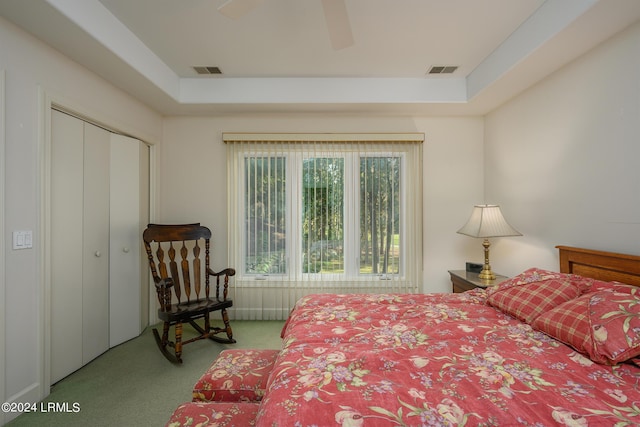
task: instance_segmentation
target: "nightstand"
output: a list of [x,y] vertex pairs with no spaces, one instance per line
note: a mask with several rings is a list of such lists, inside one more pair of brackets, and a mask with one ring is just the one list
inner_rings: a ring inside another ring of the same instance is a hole
[[455,293],[461,293],[476,288],[485,288],[496,285],[509,278],[509,277],[496,274],[496,279],[489,283],[478,278],[479,273],[470,272],[463,270],[449,270],[454,294]]

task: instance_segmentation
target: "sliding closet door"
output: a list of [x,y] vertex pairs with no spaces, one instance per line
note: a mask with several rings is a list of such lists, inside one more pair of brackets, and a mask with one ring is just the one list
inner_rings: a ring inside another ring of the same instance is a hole
[[51,192],[51,317],[51,384],[56,382],[82,366],[82,292],[83,274],[82,270],[83,248],[83,230],[81,226],[83,219],[83,180],[84,126],[81,121],[60,112],[52,111]]
[[51,184],[52,264],[51,291],[51,381],[55,383],[109,349],[109,132],[63,113],[52,111],[52,180]]
[[110,132],[85,122],[84,127],[84,167],[83,218],[83,291],[82,295],[83,355],[83,366],[109,349],[109,271],[110,259],[109,255],[110,211],[110,184],[109,180],[110,172]]
[[149,189],[149,168],[148,147],[140,141],[114,134],[102,128],[66,114],[52,110],[51,172],[51,190],[51,383],[55,383],[114,346],[139,335],[145,325],[149,306],[141,304],[141,294],[148,292],[148,276],[142,273],[141,234],[148,221]]
[[114,346],[135,337],[140,334],[141,303],[140,278],[141,259],[140,254],[140,196],[141,192],[140,173],[140,141],[120,135],[111,134],[111,162],[110,235],[111,246],[110,261],[110,346]]

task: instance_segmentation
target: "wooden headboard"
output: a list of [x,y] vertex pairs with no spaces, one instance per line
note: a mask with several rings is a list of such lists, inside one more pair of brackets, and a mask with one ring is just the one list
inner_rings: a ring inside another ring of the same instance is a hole
[[560,271],[564,273],[570,273],[605,281],[616,281],[640,287],[640,256],[630,255],[586,249],[563,246],[555,246],[559,249],[560,263]]

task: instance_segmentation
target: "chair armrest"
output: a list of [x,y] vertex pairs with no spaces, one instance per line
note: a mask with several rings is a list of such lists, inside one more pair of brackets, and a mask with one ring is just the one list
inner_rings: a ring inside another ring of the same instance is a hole
[[235,269],[231,268],[224,268],[226,269],[219,271],[221,272],[214,272],[210,267],[207,271],[209,275],[215,276],[217,277],[225,275],[230,277],[235,275],[236,273]]
[[155,282],[155,286],[158,292],[159,290],[170,288],[174,286],[174,281],[170,278],[167,278],[163,279],[159,279],[159,281]]
[[166,311],[170,310],[172,297],[171,289],[174,285],[173,279],[169,278],[161,279],[155,281],[155,285],[158,299],[160,306],[160,311]]
[[222,276],[224,277],[223,284],[222,297],[222,301],[226,301],[228,293],[229,277],[234,276],[236,273],[235,269],[231,268],[226,268],[218,272],[214,272],[210,267],[207,270],[208,275],[215,276],[216,278],[216,299],[220,302],[220,277]]

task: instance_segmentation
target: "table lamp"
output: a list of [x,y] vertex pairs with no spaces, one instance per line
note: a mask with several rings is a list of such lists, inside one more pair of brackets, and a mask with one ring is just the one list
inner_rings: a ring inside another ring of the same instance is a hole
[[478,277],[481,280],[489,282],[495,280],[496,276],[491,270],[489,259],[489,251],[490,243],[488,239],[492,237],[521,236],[522,234],[509,225],[502,214],[499,205],[475,205],[470,218],[464,226],[457,231],[457,233],[478,238],[484,238],[483,244],[484,250],[484,263],[483,268]]

